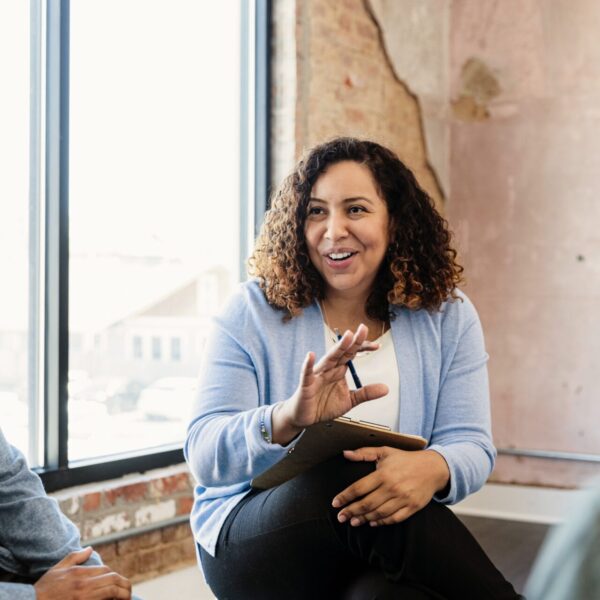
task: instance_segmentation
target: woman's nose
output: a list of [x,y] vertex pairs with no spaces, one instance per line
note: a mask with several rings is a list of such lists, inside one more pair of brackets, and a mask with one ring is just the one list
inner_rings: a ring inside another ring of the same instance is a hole
[[327,221],[326,238],[335,241],[343,238],[347,236],[347,226],[345,218],[341,215],[338,215],[331,213]]

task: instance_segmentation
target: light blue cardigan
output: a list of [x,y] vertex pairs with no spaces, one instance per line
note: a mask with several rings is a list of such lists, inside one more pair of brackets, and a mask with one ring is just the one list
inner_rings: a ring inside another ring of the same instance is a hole
[[[261,435],[260,424],[262,418],[270,434],[271,413],[276,403],[291,397],[297,386],[302,363],[309,351],[314,351],[319,359],[325,352],[325,336],[321,310],[316,302],[288,322],[282,322],[283,312],[269,305],[257,282],[253,280],[241,285],[213,326],[205,350],[196,401],[184,449],[186,459],[197,482],[191,523],[197,542],[213,556],[221,526],[228,514],[250,489],[250,480],[283,458],[299,437],[286,447],[266,442]],[[415,311],[393,306],[396,317],[390,324],[399,369],[401,406],[397,431],[424,436],[429,442],[429,447],[444,456],[450,470],[450,492],[439,502],[454,503],[482,487],[493,468],[496,452],[491,439],[487,361],[481,327],[475,308],[463,293],[460,300],[444,303],[441,312]]]

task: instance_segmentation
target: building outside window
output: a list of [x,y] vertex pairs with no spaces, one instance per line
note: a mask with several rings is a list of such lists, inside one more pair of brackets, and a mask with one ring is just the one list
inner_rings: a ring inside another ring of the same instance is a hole
[[[52,472],[92,473],[77,461],[126,461],[118,455],[181,447],[210,318],[242,276],[242,266],[254,228],[254,141],[252,136],[255,75],[253,38],[257,21],[248,1],[232,0],[207,5],[196,1],[101,0],[86,2],[43,0],[0,4],[0,52],[15,59],[2,64],[4,87],[0,124],[0,160],[9,167],[0,180],[1,212],[0,267],[5,285],[0,301],[0,406],[2,426],[9,439],[25,451],[31,464],[45,470],[53,488]],[[170,407],[170,415],[155,415],[148,408],[158,399]]]

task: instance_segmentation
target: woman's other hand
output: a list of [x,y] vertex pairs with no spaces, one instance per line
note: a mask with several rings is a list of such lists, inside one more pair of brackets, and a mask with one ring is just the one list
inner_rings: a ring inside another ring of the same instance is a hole
[[332,420],[344,414],[360,403],[382,397],[389,392],[385,384],[373,384],[364,386],[357,390],[350,390],[346,382],[347,362],[353,359],[359,351],[376,349],[378,345],[367,341],[368,328],[361,323],[355,333],[347,331],[333,348],[327,352],[319,362],[315,364],[315,356],[313,352],[308,353],[303,365],[298,388],[291,398],[277,406],[272,415],[272,438],[275,443],[286,444],[305,428],[319,422]]
[[413,451],[405,451],[388,447],[367,447],[352,451],[344,451],[345,458],[354,461],[376,461],[376,471],[360,479],[334,497],[332,504],[335,508],[344,507],[338,514],[338,520],[354,526],[362,525],[368,522],[372,526],[387,525],[397,523],[406,519],[428,504],[436,492],[444,489],[450,478],[448,467],[443,457],[433,450]]

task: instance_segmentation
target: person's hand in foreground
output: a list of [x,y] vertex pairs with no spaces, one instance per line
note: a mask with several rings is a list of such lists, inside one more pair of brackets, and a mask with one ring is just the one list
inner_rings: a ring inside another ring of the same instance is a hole
[[328,351],[319,362],[315,364],[315,353],[309,352],[303,364],[298,388],[290,399],[278,405],[272,416],[273,434],[273,441],[282,444],[288,443],[305,428],[316,423],[331,420],[341,416],[360,403],[382,397],[388,393],[388,387],[383,384],[373,384],[364,386],[357,390],[350,390],[346,382],[347,362],[351,360],[361,351],[377,349],[380,345],[367,341],[368,328],[361,323],[355,333],[348,330],[333,348]]
[[80,551],[70,553],[52,568],[47,571],[35,584],[36,600],[127,600],[131,599],[131,584],[128,579],[116,573],[106,566],[80,566],[88,560],[92,553],[93,549],[89,547]]
[[376,470],[352,484],[335,496],[332,502],[334,508],[344,507],[338,514],[338,522],[349,522],[351,526],[359,526],[368,522],[370,526],[388,525],[403,521],[421,509],[430,502],[434,494],[445,487],[449,480],[449,469],[443,457],[434,450],[408,451],[387,447],[365,447],[354,451],[348,450],[344,451],[345,458],[352,461],[369,461],[376,462]]

